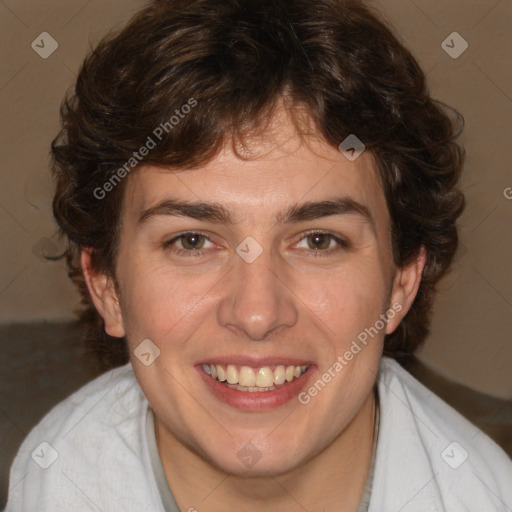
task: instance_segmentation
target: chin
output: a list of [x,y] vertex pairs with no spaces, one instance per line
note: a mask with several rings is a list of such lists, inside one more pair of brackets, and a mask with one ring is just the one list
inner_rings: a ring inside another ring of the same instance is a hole
[[220,450],[207,449],[207,462],[224,472],[241,477],[261,477],[276,476],[288,473],[304,463],[304,441],[301,449],[298,448],[297,443],[283,443],[283,439],[275,439],[271,442],[260,435],[260,440],[256,435],[253,441],[246,440],[246,436],[228,445],[219,443]]

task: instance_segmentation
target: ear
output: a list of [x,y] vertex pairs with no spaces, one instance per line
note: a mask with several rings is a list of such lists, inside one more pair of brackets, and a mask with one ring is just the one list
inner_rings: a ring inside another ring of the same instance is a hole
[[391,334],[398,326],[411,307],[418,291],[422,276],[422,273],[426,263],[426,251],[423,245],[418,254],[414,260],[406,266],[396,270],[394,278],[390,301],[390,306],[395,305],[400,305],[401,309],[394,308],[398,313],[392,319],[390,318],[386,326],[386,334]]
[[123,337],[125,333],[119,301],[112,278],[102,273],[93,271],[91,264],[91,258],[92,250],[88,248],[83,248],[81,255],[81,266],[86,283],[91,297],[95,307],[103,319],[105,326],[105,330],[110,336],[117,337]]

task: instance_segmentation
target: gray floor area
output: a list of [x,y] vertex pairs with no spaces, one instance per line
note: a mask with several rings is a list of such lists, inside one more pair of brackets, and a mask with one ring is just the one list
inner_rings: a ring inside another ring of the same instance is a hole
[[[100,373],[93,358],[86,354],[81,339],[79,327],[74,323],[54,324],[41,323],[0,326],[0,362],[2,370],[0,381],[0,510],[4,507],[7,494],[9,468],[19,446],[32,427],[57,403]],[[411,373],[492,437],[512,456],[512,403],[479,393],[440,377],[417,361],[410,369]]]

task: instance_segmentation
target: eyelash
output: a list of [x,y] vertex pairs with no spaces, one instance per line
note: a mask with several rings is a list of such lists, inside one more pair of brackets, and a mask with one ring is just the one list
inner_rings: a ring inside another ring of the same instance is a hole
[[308,256],[316,258],[319,257],[327,257],[332,255],[340,251],[346,250],[350,248],[348,241],[341,238],[331,233],[325,231],[317,230],[312,230],[303,234],[299,241],[300,242],[306,239],[310,236],[315,235],[324,235],[330,238],[330,241],[336,242],[337,246],[333,248],[323,250],[319,249],[306,249]]
[[[337,247],[323,250],[319,249],[306,249],[310,257],[321,257],[330,256],[332,253],[348,249],[350,246],[348,242],[328,232],[319,230],[312,230],[303,234],[298,243],[313,235],[325,235],[331,238],[329,240],[334,240],[338,245]],[[181,240],[185,237],[191,235],[197,235],[203,237],[208,241],[213,243],[206,233],[199,231],[190,231],[181,234],[169,241],[163,244],[163,248],[166,249],[171,248],[172,252],[179,256],[192,257],[200,257],[205,255],[204,250],[195,250],[197,249],[188,250],[177,248],[173,248],[173,245],[176,241]]]
[[175,242],[182,239],[187,236],[192,235],[198,235],[203,237],[207,240],[211,242],[211,241],[207,234],[200,231],[190,231],[181,234],[169,241],[163,244],[163,248],[166,249],[171,248],[171,251],[179,256],[192,257],[200,257],[204,255],[204,250],[193,250],[177,249],[172,247]]

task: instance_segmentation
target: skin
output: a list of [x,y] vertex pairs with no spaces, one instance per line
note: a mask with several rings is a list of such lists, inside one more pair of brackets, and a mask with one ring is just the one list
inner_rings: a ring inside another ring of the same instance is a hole
[[[250,160],[241,160],[227,146],[216,158],[200,169],[171,171],[147,166],[130,175],[125,192],[116,276],[119,294],[108,276],[91,272],[89,251],[82,251],[82,265],[91,295],[110,335],[127,337],[136,376],[156,415],[156,432],[160,456],[170,487],[181,510],[226,511],[226,504],[244,511],[323,510],[355,511],[360,500],[369,467],[374,432],[373,391],[385,334],[394,331],[414,300],[425,263],[425,250],[405,268],[396,268],[392,260],[389,212],[377,176],[372,155],[367,151],[352,163],[339,151],[313,135],[301,140],[285,113],[277,112],[265,134],[249,141]],[[402,309],[306,406],[295,399],[273,409],[257,412],[240,410],[213,397],[197,371],[198,363],[221,356],[230,363],[230,356],[299,358],[313,362],[309,386],[343,354],[362,331],[375,323],[394,303]],[[277,215],[294,205],[343,197],[350,197],[367,208],[374,222],[355,212],[281,224]],[[161,214],[153,215],[140,223],[141,214],[168,198],[221,204],[233,216],[233,224]],[[153,364],[145,367],[132,353],[143,339],[150,339],[162,351]],[[235,250],[247,236],[254,238],[264,250],[254,262],[246,263]],[[236,453],[250,441],[262,456],[251,468],[242,463]],[[209,239],[191,239],[204,247],[198,250],[177,237],[187,231],[206,233]],[[307,237],[310,229],[325,231],[348,242],[348,247],[339,246],[334,239]]]

